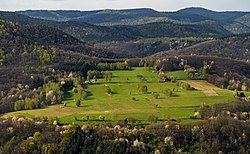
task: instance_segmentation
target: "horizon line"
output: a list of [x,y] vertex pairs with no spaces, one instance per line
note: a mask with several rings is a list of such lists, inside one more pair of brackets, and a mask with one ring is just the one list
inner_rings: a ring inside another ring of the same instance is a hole
[[206,7],[198,6],[191,6],[189,7],[185,7],[173,10],[166,10],[156,9],[152,7],[139,7],[121,8],[107,8],[89,9],[83,9],[85,10],[77,9],[48,9],[44,8],[38,9],[26,8],[28,9],[9,10],[4,10],[0,9],[0,11],[12,12],[27,11],[75,11],[86,12],[107,10],[118,11],[130,10],[143,9],[150,9],[159,12],[176,12],[184,9],[193,8],[199,8],[208,10],[216,12],[249,12],[250,14],[250,10],[228,10],[222,9],[224,10],[211,9]]

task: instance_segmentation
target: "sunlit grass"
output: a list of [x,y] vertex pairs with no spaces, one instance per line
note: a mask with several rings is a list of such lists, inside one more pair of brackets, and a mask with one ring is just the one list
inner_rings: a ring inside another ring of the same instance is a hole
[[[179,87],[174,83],[169,82],[165,83],[159,83],[156,74],[144,68],[134,68],[133,70],[121,71],[112,71],[113,75],[112,81],[108,83],[103,79],[98,79],[97,84],[86,85],[84,86],[89,95],[86,100],[82,100],[80,108],[76,106],[75,101],[80,97],[75,93],[69,90],[65,95],[64,102],[68,103],[66,107],[62,104],[48,107],[43,109],[19,111],[10,113],[8,115],[23,115],[31,118],[36,117],[48,116],[49,117],[58,117],[62,123],[71,123],[73,122],[82,123],[75,120],[75,116],[79,119],[85,118],[89,115],[90,120],[98,119],[100,115],[105,116],[105,119],[115,121],[131,117],[141,120],[147,120],[150,115],[154,115],[162,119],[169,117],[182,120],[183,121],[192,121],[189,116],[193,116],[195,110],[200,108],[202,104],[212,105],[218,103],[229,103],[233,101],[232,91],[221,89],[210,84],[205,81],[193,81],[203,86],[211,88],[217,92],[218,96],[207,97],[201,90],[185,90]],[[177,77],[177,79],[186,80],[187,78],[186,74],[180,70],[176,72],[168,72],[167,75]],[[169,97],[164,95],[163,91],[165,88],[174,89],[174,97]],[[148,93],[146,94],[141,93],[137,88],[142,85],[148,86]],[[109,85],[112,90],[113,94],[110,96],[105,93],[104,84]],[[147,79],[147,82],[142,82],[135,76],[142,75]],[[156,92],[160,94],[159,98],[155,99],[151,93]],[[155,106],[156,103],[158,107]]]

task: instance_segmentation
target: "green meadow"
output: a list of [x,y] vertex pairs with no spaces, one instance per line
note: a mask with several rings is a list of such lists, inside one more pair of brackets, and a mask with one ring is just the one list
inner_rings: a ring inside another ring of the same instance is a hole
[[[18,111],[10,113],[6,115],[23,115],[32,118],[46,116],[50,118],[56,117],[60,119],[61,123],[68,123],[75,122],[80,123],[74,118],[81,119],[88,117],[89,120],[99,119],[99,116],[104,116],[106,120],[116,121],[131,118],[139,120],[148,120],[149,116],[154,116],[163,120],[169,118],[178,119],[182,121],[192,121],[189,116],[193,116],[195,110],[199,110],[200,106],[205,103],[205,104],[210,105],[218,103],[231,103],[234,99],[231,91],[223,89],[221,89],[202,80],[192,80],[195,84],[213,91],[218,95],[214,96],[207,96],[203,90],[186,90],[179,87],[175,83],[169,82],[161,83],[158,81],[157,74],[144,68],[133,68],[132,70],[120,71],[112,71],[113,76],[111,82],[107,82],[103,79],[98,79],[97,83],[89,84],[85,84],[84,87],[88,95],[87,99],[81,101],[81,106],[77,107],[75,102],[79,98],[78,94],[71,91],[68,91],[65,95],[64,102],[68,103],[65,108],[63,104],[51,106],[43,109]],[[185,80],[187,83],[187,75],[181,71],[179,71],[166,73],[170,76],[175,76],[179,80]],[[174,89],[174,96],[172,97],[166,96],[163,92],[164,88]],[[149,91],[145,94],[138,90],[141,85],[146,85]],[[112,95],[106,94],[105,85],[108,85],[112,91]],[[146,82],[141,82],[137,77],[137,75],[142,75],[146,78]],[[159,98],[155,99],[152,93],[157,93],[159,93]],[[249,93],[247,93],[248,97]]]

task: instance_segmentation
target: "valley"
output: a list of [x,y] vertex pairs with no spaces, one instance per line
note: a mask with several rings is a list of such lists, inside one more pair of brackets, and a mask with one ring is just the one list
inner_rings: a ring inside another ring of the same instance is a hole
[[[69,10],[69,6],[78,4],[71,1],[66,10],[30,10],[0,11],[0,154],[46,154],[63,153],[76,154],[80,153],[93,154],[107,154],[111,153],[138,154],[193,153],[240,153],[245,154],[250,153],[250,45],[250,27],[249,23],[250,12],[242,11],[215,11],[198,7],[189,7],[172,11],[161,11],[148,8],[120,9],[100,9],[87,11]],[[43,4],[62,4],[70,1],[43,1]],[[25,3],[17,2],[24,7],[30,2]],[[4,5],[8,1],[1,3],[0,9]],[[118,1],[109,1],[110,4]],[[37,4],[38,0],[31,3]],[[83,4],[83,0],[78,3]]]

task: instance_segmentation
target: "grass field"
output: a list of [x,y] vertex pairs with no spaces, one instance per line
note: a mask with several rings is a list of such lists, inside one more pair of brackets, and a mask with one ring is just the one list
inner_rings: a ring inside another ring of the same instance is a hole
[[[212,95],[210,96],[206,95],[202,89],[194,90],[186,90],[182,89],[175,84],[170,82],[164,83],[159,83],[156,74],[149,71],[144,68],[134,68],[133,70],[121,71],[112,71],[113,77],[111,82],[107,83],[102,79],[98,79],[97,83],[89,85],[84,85],[85,88],[89,95],[87,99],[81,102],[81,106],[77,108],[75,101],[80,96],[72,91],[67,92],[63,101],[67,102],[67,107],[63,107],[63,104],[52,106],[43,109],[19,111],[6,114],[9,115],[21,115],[29,117],[41,117],[39,116],[57,117],[64,123],[76,122],[75,119],[75,115],[79,120],[87,116],[91,119],[97,119],[101,115],[105,116],[105,118],[113,121],[122,120],[126,118],[133,118],[143,120],[147,120],[149,116],[154,115],[161,119],[169,117],[182,120],[183,121],[190,121],[190,116],[193,116],[195,109],[199,109],[199,106],[204,103],[211,105],[211,104],[222,103],[229,103],[233,101],[232,91],[221,89],[201,80],[192,80],[193,83],[205,89],[211,89],[218,95]],[[177,77],[178,80],[186,80],[187,76],[184,72],[179,71],[175,72],[169,72],[168,75]],[[162,92],[165,87],[171,89],[175,89],[174,97],[165,96]],[[138,91],[138,86],[143,85],[148,86],[148,93],[144,94]],[[104,84],[108,84],[112,90],[113,94],[110,96],[105,93]],[[146,76],[147,82],[140,82],[136,75],[141,75]],[[152,92],[158,92],[160,95],[158,99],[153,98]],[[159,107],[154,107],[156,103]],[[135,100],[132,99],[134,96]]]

